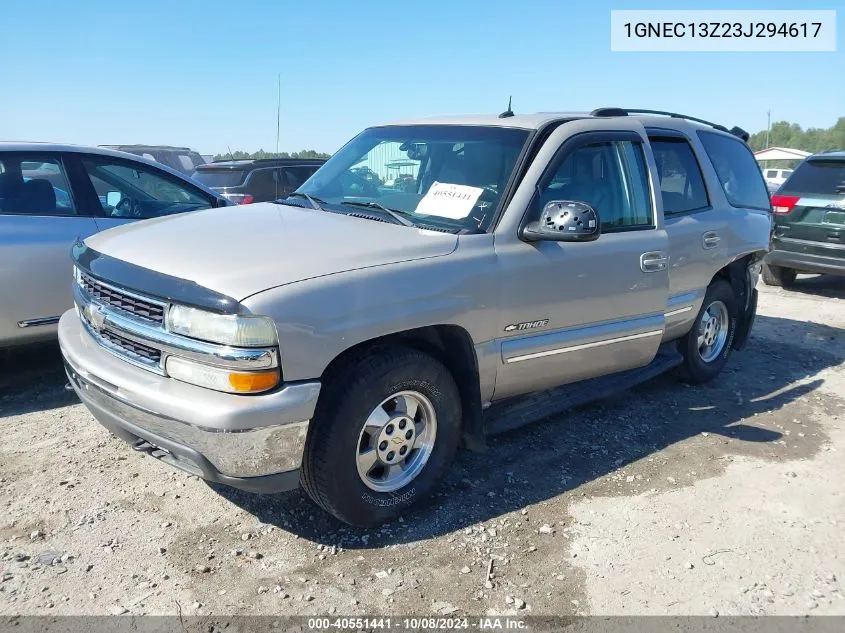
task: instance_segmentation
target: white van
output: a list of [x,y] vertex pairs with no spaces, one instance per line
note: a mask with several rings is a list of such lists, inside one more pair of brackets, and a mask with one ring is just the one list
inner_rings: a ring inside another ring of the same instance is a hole
[[765,169],[763,172],[764,178],[769,185],[779,186],[783,184],[788,177],[793,173],[793,169]]

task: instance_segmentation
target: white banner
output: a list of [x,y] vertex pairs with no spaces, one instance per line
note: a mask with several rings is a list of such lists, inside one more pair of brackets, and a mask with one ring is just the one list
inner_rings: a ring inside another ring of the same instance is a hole
[[836,10],[611,10],[611,51],[673,51],[740,52],[763,52],[836,51]]
[[456,184],[442,183],[435,181],[417,206],[415,213],[455,219],[461,219],[467,217],[475,205],[483,190],[482,188]]

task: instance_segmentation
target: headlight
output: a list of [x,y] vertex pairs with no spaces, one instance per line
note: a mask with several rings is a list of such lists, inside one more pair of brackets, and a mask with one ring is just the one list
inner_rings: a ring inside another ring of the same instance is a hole
[[217,314],[181,305],[173,305],[167,313],[167,329],[174,333],[206,341],[240,347],[263,347],[275,345],[277,341],[275,328],[272,320],[266,317]]
[[166,361],[166,371],[170,377],[181,381],[219,391],[243,394],[257,393],[269,390],[276,386],[279,382],[280,375],[278,369],[256,372],[246,372],[214,367],[191,361],[174,356],[169,356]]

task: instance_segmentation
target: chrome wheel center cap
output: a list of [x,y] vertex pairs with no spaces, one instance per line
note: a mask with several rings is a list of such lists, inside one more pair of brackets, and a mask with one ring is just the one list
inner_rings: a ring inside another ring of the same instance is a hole
[[392,418],[384,425],[377,437],[376,451],[379,459],[386,464],[397,463],[404,459],[413,448],[416,440],[416,432],[413,420],[405,416],[400,415]]

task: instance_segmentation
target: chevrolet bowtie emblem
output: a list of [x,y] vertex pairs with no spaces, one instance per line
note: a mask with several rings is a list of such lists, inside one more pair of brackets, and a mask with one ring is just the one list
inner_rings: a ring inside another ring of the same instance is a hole
[[90,323],[95,330],[100,331],[102,330],[105,324],[106,316],[103,308],[92,304],[89,307],[88,314]]

